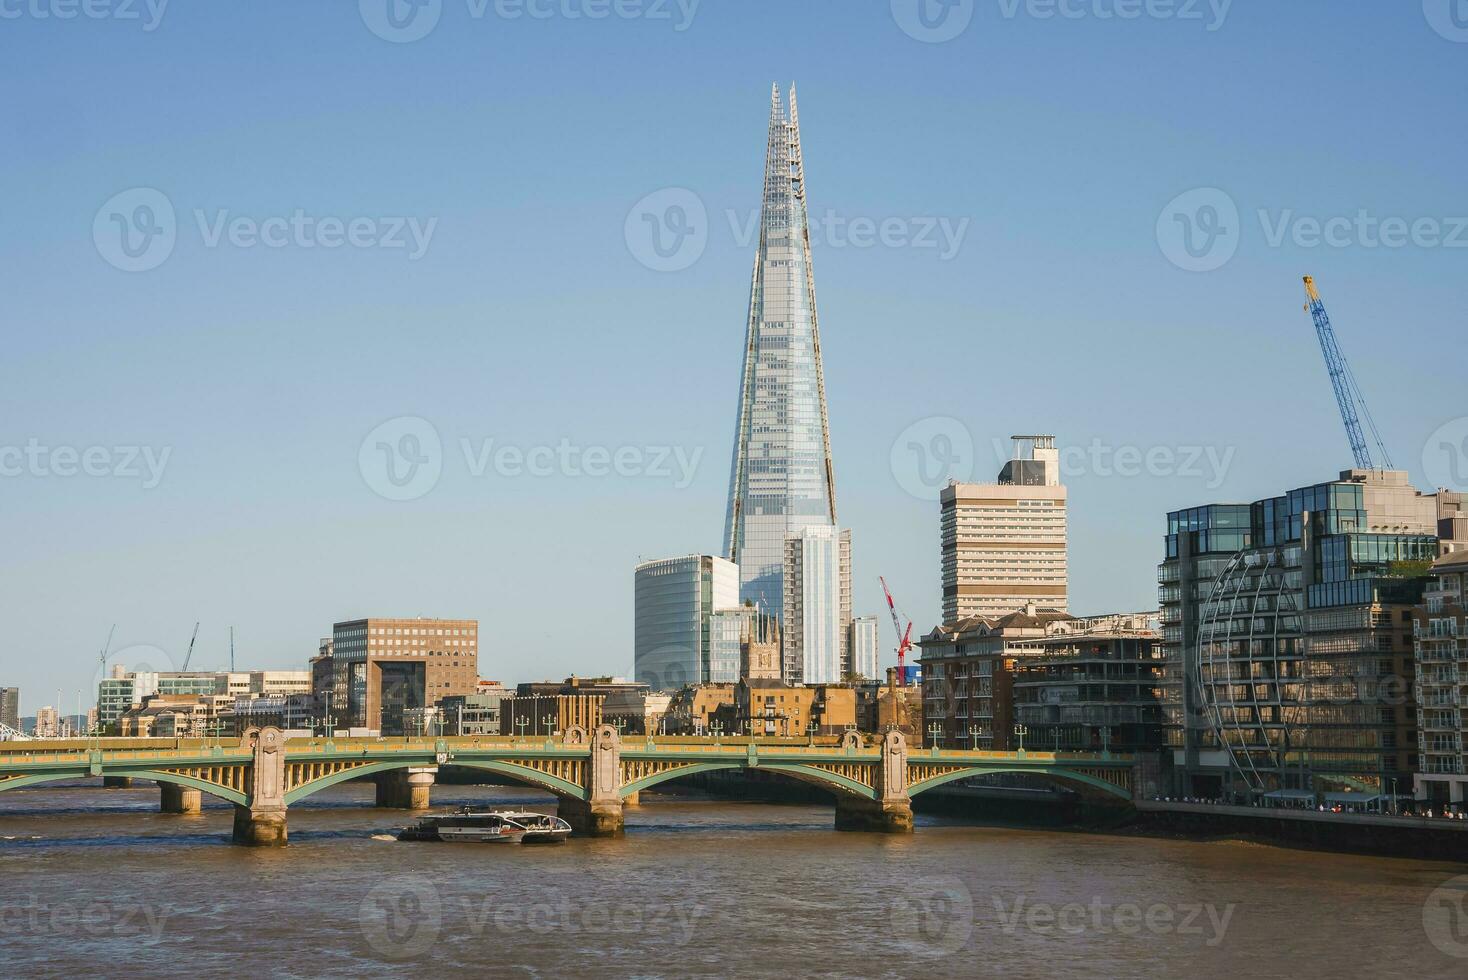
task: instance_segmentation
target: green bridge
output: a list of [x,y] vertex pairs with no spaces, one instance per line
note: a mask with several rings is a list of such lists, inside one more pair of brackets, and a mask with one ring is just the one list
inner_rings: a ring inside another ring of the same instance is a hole
[[961,778],[1002,773],[1036,774],[1130,801],[1139,783],[1133,756],[1107,754],[909,749],[901,732],[866,738],[853,731],[838,739],[808,740],[623,736],[607,724],[591,733],[575,727],[552,738],[499,737],[346,739],[342,738],[286,739],[278,728],[251,729],[238,741],[100,739],[72,741],[0,743],[0,791],[87,778],[153,780],[160,784],[164,812],[198,813],[204,792],[235,805],[234,841],[247,845],[276,846],[286,843],[288,806],[340,782],[370,777],[376,780],[378,805],[425,810],[439,765],[489,772],[557,795],[560,812],[582,835],[609,836],[622,833],[625,803],[664,781],[715,770],[768,770],[828,790],[836,797],[836,828],[902,833],[912,831],[912,796]]

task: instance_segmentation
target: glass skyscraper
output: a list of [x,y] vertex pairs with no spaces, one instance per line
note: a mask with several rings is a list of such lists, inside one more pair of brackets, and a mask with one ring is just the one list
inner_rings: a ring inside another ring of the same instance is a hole
[[792,86],[787,112],[776,87],[772,97],[758,248],[754,264],[726,525],[726,555],[740,567],[740,597],[772,610],[782,609],[784,601],[783,569],[786,538],[810,527],[836,525],[835,497],[795,92]]

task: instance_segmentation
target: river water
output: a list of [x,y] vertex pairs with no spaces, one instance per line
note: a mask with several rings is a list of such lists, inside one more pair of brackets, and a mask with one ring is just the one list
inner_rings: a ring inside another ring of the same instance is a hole
[[[373,809],[370,786],[342,784],[291,809],[289,848],[253,851],[228,845],[231,810],[209,801],[199,817],[159,815],[157,788],[142,783],[130,791],[66,785],[0,793],[0,976],[239,974],[312,977],[364,975],[512,976],[1153,977],[1353,976],[1468,977],[1468,868],[1435,862],[1312,853],[1237,842],[1207,843],[971,826],[924,816],[910,838],[834,832],[830,808],[649,796],[629,811],[625,839],[575,839],[554,847],[398,843],[383,838],[411,818],[403,812]],[[473,802],[554,810],[552,797],[511,788],[438,786],[434,808]]]

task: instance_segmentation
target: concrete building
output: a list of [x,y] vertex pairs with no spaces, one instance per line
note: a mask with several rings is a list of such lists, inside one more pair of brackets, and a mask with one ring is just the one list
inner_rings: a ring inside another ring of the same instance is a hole
[[[235,699],[261,695],[282,696],[311,693],[311,675],[310,671],[286,670],[219,672],[130,672],[121,664],[113,666],[108,677],[99,682],[96,711],[98,727],[105,732],[118,732],[121,717],[132,709],[141,708],[154,695],[171,699],[222,698],[231,706]],[[211,708],[210,719],[216,714]]]
[[1438,807],[1450,804],[1461,809],[1468,797],[1468,548],[1458,547],[1435,561],[1422,604],[1414,614],[1414,652],[1419,743],[1418,770],[1415,774],[1416,798],[1430,801]]
[[852,615],[851,586],[851,532],[832,526],[813,525],[786,537],[783,585],[783,679],[790,684],[834,684],[843,681],[843,665],[848,663],[847,643]]
[[[711,647],[711,618],[716,611],[739,608],[739,571],[737,565],[727,559],[706,555],[692,555],[644,562],[636,566],[634,582],[634,678],[656,690],[674,691],[686,685],[709,682],[714,668],[714,653]],[[728,673],[727,655],[721,649],[718,667],[721,674]]]
[[1037,608],[1066,611],[1068,599],[1067,542],[1067,488],[1061,483],[1059,456],[1053,435],[1014,436],[1015,452],[992,485],[951,483],[940,493],[941,574],[944,600],[943,621],[950,624],[973,617],[996,618],[1034,604]]
[[673,695],[666,716],[666,730],[668,734],[681,735],[704,735],[717,724],[722,724],[723,731],[732,733],[735,729],[734,710],[736,685],[732,683],[719,683],[685,687]]
[[1170,513],[1159,579],[1165,672],[1164,725],[1181,795],[1240,798],[1283,797],[1340,801],[1364,800],[1408,786],[1417,764],[1417,716],[1410,689],[1413,666],[1413,611],[1423,599],[1422,564],[1439,555],[1440,509],[1448,502],[1413,489],[1403,471],[1348,470],[1339,479],[1246,504],[1216,504]]
[[879,681],[880,669],[879,627],[878,619],[872,615],[854,618],[851,622],[848,643],[849,660],[844,666],[845,676],[855,681]]
[[601,710],[602,722],[617,727],[620,733],[626,735],[641,734],[659,734],[662,730],[662,722],[669,710],[673,695],[645,690],[625,690],[609,693],[602,703]]
[[447,734],[460,736],[499,735],[502,730],[502,708],[504,701],[513,696],[513,692],[500,683],[480,681],[474,694],[449,697],[441,700],[438,706],[445,721]]
[[32,734],[39,738],[57,738],[61,736],[62,726],[60,712],[56,707],[48,705],[38,708]]
[[577,726],[591,733],[603,721],[602,706],[607,697],[613,694],[647,692],[650,685],[610,677],[582,678],[572,676],[562,682],[531,682],[518,685],[515,694],[501,701],[501,735],[550,736]]
[[330,692],[315,689],[314,693],[329,693],[333,715],[343,727],[380,731],[383,735],[402,734],[404,711],[432,706],[447,696],[473,694],[479,678],[478,623],[474,620],[411,618],[367,618],[335,623],[329,655],[319,652],[309,674],[317,685],[330,678]]
[[20,731],[20,688],[8,687],[10,688],[0,687],[0,725],[4,725],[14,731]]

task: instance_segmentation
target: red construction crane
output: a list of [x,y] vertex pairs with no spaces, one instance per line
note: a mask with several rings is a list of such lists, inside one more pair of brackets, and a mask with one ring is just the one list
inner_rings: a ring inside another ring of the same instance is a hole
[[[884,577],[879,577],[888,604],[897,638],[898,678],[899,685],[906,686],[905,660],[907,652],[911,649],[912,645],[911,639],[912,621],[900,613]],[[908,619],[905,628],[902,624],[902,619]]]

